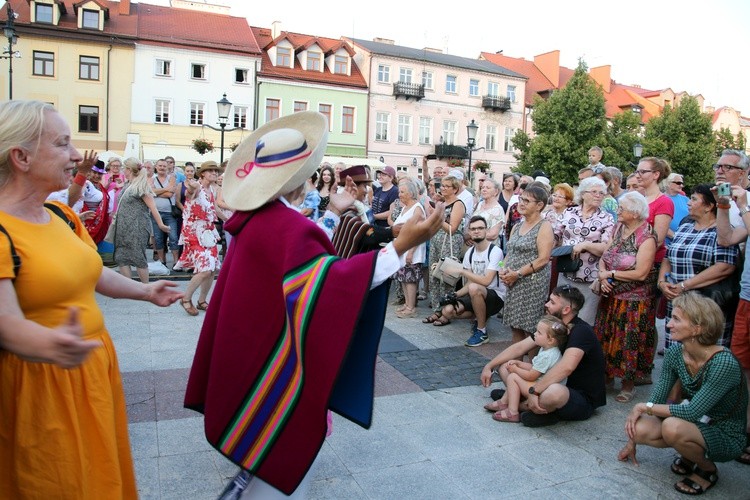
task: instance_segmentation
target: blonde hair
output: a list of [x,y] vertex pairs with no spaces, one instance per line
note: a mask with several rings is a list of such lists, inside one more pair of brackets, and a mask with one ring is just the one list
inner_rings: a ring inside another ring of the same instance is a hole
[[10,180],[12,173],[10,162],[10,151],[14,148],[20,147],[29,152],[35,152],[39,147],[45,123],[45,112],[57,112],[53,106],[44,102],[33,100],[16,100],[12,101],[5,101],[0,103],[0,187],[4,187]]
[[687,320],[692,324],[700,328],[700,334],[695,337],[695,340],[702,345],[708,346],[714,345],[723,334],[725,318],[721,309],[712,299],[703,296],[695,292],[689,292],[677,296],[672,302],[674,308],[679,308]]
[[559,349],[563,350],[567,342],[569,333],[568,328],[562,320],[552,315],[546,314],[539,320],[539,324],[543,324],[549,327],[549,337],[555,340]]
[[132,176],[129,182],[128,190],[132,190],[131,194],[139,198],[145,195],[154,195],[153,191],[148,181],[148,174],[147,169],[143,168],[139,160],[133,157],[131,157],[126,159],[123,163],[125,169],[131,172]]
[[457,191],[459,190],[462,184],[461,183],[456,177],[452,176],[449,175],[442,178],[441,182],[444,186],[444,184],[448,184],[452,187]]

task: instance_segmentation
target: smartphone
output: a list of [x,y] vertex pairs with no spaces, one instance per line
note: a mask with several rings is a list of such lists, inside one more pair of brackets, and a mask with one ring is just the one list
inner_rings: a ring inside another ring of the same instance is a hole
[[720,183],[717,189],[717,195],[720,197],[730,197],[731,195],[731,187],[729,183]]
[[437,159],[437,155],[435,154],[429,154],[424,157],[428,160],[433,160]]
[[439,182],[435,182],[435,190],[438,191],[441,189],[441,183]]

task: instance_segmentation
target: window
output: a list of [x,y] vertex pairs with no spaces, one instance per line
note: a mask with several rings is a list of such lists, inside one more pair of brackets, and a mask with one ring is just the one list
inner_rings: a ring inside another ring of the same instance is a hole
[[485,139],[485,146],[486,150],[491,151],[495,151],[497,148],[497,127],[494,125],[488,125],[487,127]]
[[167,60],[160,59],[156,59],[155,66],[155,72],[156,76],[165,76],[167,77],[172,76],[171,69],[171,61]]
[[451,145],[455,144],[456,136],[456,127],[457,123],[454,121],[444,121],[443,126],[443,132],[444,144]]
[[398,120],[398,143],[411,143],[411,135],[412,117],[409,115],[399,115]]
[[82,26],[84,28],[95,29],[99,29],[99,10],[93,10],[83,9]]
[[170,100],[156,99],[155,104],[155,123],[170,123]]
[[478,96],[479,94],[479,80],[475,79],[470,79],[469,86],[469,95],[472,96]]
[[239,68],[235,68],[235,83],[245,84],[249,83],[248,76],[248,69]]
[[308,105],[306,102],[296,101],[294,103],[294,111],[295,113],[305,111],[307,111],[308,107]]
[[334,73],[339,74],[348,74],[348,57],[336,55],[334,59]]
[[433,123],[432,118],[426,117],[420,117],[419,136],[419,143],[423,145],[428,145],[432,143],[431,139],[432,129],[432,125]]
[[457,78],[458,77],[449,75],[446,79],[446,93],[457,93]]
[[280,117],[280,99],[266,99],[266,114],[265,119],[266,123],[270,121]]
[[33,74],[39,76],[54,76],[54,53],[38,51],[33,51]]
[[35,22],[42,23],[46,23],[53,24],[53,6],[48,4],[35,3]]
[[386,65],[378,65],[378,77],[377,81],[380,83],[390,83],[390,67]]
[[244,106],[234,106],[233,121],[233,126],[237,128],[247,128],[247,124],[248,108]]
[[191,79],[199,79],[204,80],[206,77],[206,64],[191,63]]
[[319,104],[319,108],[318,111],[322,114],[326,116],[328,123],[328,127],[329,131],[332,130],[332,105],[328,104]]
[[307,56],[307,70],[320,71],[321,69],[322,54],[319,52],[312,52],[308,51]]
[[400,68],[400,70],[399,81],[404,83],[411,84],[412,82],[412,70],[408,68]]
[[514,129],[508,127],[508,128],[505,129],[504,148],[504,152],[512,152],[513,150],[513,146],[511,141],[515,133]]
[[382,112],[378,112],[376,115],[375,140],[380,141],[389,141],[389,123],[390,117],[389,113]]
[[79,79],[86,80],[99,80],[99,58],[90,56],[79,56]]
[[342,109],[342,133],[354,133],[354,108],[352,107],[344,106]]
[[499,90],[499,84],[496,82],[489,82],[488,85],[488,95],[494,97],[496,97],[500,95]]
[[291,49],[287,47],[276,47],[276,66],[290,67],[291,59]]
[[79,132],[99,133],[99,108],[96,106],[79,106]]
[[516,86],[509,85],[507,88],[507,99],[508,97],[512,103],[516,102]]
[[424,85],[425,89],[433,89],[433,74],[430,72],[426,72],[426,71],[422,73],[422,84]]
[[204,103],[200,103],[192,102],[190,105],[190,125],[203,125],[204,121]]

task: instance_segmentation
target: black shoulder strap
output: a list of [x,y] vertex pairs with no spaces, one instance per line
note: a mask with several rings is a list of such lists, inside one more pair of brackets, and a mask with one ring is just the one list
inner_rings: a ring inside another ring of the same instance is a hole
[[13,263],[13,276],[12,281],[14,281],[17,275],[21,265],[21,261],[20,257],[16,252],[14,244],[11,237],[5,228],[0,224],[0,232],[4,233],[8,240],[10,248],[10,251]]
[[52,211],[56,215],[64,221],[74,232],[76,227],[74,222],[69,219],[68,218],[65,213],[58,205],[51,203],[44,203],[44,206]]

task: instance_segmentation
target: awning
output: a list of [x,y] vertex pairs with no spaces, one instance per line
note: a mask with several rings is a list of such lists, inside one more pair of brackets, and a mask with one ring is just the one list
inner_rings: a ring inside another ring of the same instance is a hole
[[[142,159],[154,161],[169,156],[173,157],[177,166],[183,166],[185,162],[190,161],[197,165],[206,161],[212,160],[219,163],[220,159],[220,152],[218,147],[215,147],[214,151],[202,155],[188,146],[149,144],[145,144],[141,147],[143,152]],[[224,158],[227,159],[231,156],[232,151],[225,145]]]
[[345,163],[348,167],[356,165],[367,165],[374,171],[382,168],[388,165],[375,158],[347,157],[332,156],[325,155],[320,163],[327,162],[333,165],[340,162]]

